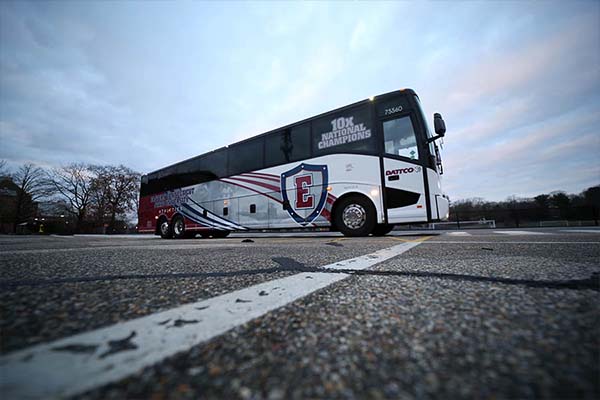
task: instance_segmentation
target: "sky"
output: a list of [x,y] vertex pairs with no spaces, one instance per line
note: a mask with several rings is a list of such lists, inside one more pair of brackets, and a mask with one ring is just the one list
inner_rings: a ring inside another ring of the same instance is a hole
[[509,196],[528,197],[557,190],[575,194],[600,182],[600,2],[329,2],[200,2],[196,1],[150,2],[1,1],[0,6],[0,156],[13,168],[28,161],[50,168],[74,162],[122,164],[144,173],[234,142],[375,95],[407,87],[416,90],[432,125],[432,113],[441,112],[448,127],[442,151],[445,172],[442,185],[452,200],[476,197],[501,201]]

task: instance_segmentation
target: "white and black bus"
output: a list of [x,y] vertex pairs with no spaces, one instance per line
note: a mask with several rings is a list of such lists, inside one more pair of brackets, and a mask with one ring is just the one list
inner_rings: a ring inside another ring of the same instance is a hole
[[441,188],[442,165],[436,141],[445,135],[445,123],[439,114],[434,114],[435,134],[430,132],[418,98],[413,90],[405,89],[374,97],[292,124],[169,166],[143,176],[141,185],[138,232],[154,233],[165,238],[184,238],[199,234],[203,237],[225,237],[232,231],[328,227],[349,236],[385,235],[397,224],[434,222],[448,219],[449,203]]

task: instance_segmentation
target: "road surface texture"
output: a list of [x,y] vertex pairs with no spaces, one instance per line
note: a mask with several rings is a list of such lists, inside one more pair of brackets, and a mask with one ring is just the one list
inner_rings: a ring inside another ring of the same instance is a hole
[[230,398],[253,399],[325,398],[600,398],[600,229],[562,229],[470,230],[439,233],[395,232],[387,237],[345,238],[336,234],[237,234],[225,239],[162,240],[151,236],[0,237],[0,396],[7,398],[71,397],[84,399],[162,398]]

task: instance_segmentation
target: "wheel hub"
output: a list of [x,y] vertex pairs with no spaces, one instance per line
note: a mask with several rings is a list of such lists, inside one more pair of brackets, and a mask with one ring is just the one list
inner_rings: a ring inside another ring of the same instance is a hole
[[342,216],[343,221],[345,225],[349,228],[353,229],[357,229],[361,228],[364,224],[366,220],[366,211],[361,205],[357,204],[349,204],[344,210]]
[[161,232],[163,235],[167,235],[168,233],[169,225],[167,221],[163,221],[160,226]]
[[183,233],[184,227],[183,221],[180,220],[182,219],[179,219],[175,222],[174,227],[174,232],[176,235],[180,235]]

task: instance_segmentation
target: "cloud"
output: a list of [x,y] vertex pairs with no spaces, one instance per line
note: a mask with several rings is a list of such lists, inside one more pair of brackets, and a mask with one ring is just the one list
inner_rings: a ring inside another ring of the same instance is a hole
[[472,123],[459,128],[453,134],[453,139],[462,142],[476,142],[488,139],[493,138],[498,134],[507,130],[517,128],[522,124],[524,119],[526,125],[532,121],[526,117],[530,114],[537,104],[531,95],[527,95],[524,97],[516,97],[500,102],[489,108],[478,109],[477,113],[472,116],[474,120]]
[[428,114],[441,110],[449,127],[444,151],[445,187],[452,198],[478,196],[492,199],[551,188],[562,182],[575,191],[597,181],[597,131],[600,94],[599,3],[528,3],[524,4],[502,3],[418,4],[410,3],[278,4],[180,3],[176,7],[162,3],[85,3],[4,2],[0,6],[0,157],[19,162],[26,160],[55,165],[73,161],[125,164],[145,172],[368,97],[405,87],[416,88]]
[[[270,102],[268,107],[261,101],[256,102],[245,111],[249,122],[242,122],[235,132],[234,140],[240,140],[308,117],[319,112],[315,111],[315,104],[322,104],[321,99],[326,98],[326,91],[329,84],[342,69],[344,57],[343,53],[326,41],[303,57],[304,69],[297,71],[298,75],[294,76],[287,72],[280,79],[285,80],[285,85],[281,85],[281,90],[276,94],[266,92],[262,98],[268,101],[268,96],[274,96],[277,102]],[[273,78],[267,76],[259,86],[268,88],[272,83]],[[285,69],[289,64],[282,64],[279,68]]]
[[600,105],[600,75],[599,30],[596,20],[598,13],[565,14],[564,18],[553,20],[551,33],[541,30],[527,37],[511,37],[512,47],[497,43],[498,52],[483,51],[471,64],[465,63],[452,80],[445,85],[448,96],[441,99],[435,97],[435,88],[428,88],[428,96],[432,97],[437,110],[443,109],[449,130],[444,155],[446,166],[445,184],[452,197],[486,197],[497,200],[504,198],[509,190],[515,194],[532,194],[533,187],[540,191],[557,189],[556,182],[567,182],[572,191],[578,191],[600,182],[600,176],[587,173],[582,180],[584,168],[572,168],[573,160],[584,160],[591,169],[597,171],[599,146],[593,138],[597,133],[600,119],[597,111]]
[[[539,153],[538,161],[549,161],[564,160],[565,157],[570,157],[577,156],[581,149],[590,149],[600,155],[600,137],[596,132],[572,138],[570,137],[564,141],[549,146],[541,149]],[[600,175],[596,177],[600,180]],[[599,118],[596,122],[600,122]]]
[[367,28],[365,23],[362,19],[356,25],[352,34],[350,41],[350,51],[356,51],[365,46],[369,43],[369,39],[367,35]]
[[[559,27],[552,35],[535,37],[524,46],[516,46],[509,50],[483,59],[467,68],[452,83],[446,103],[456,113],[469,109],[474,104],[479,103],[488,104],[513,97],[515,93],[533,87],[537,91],[546,92],[557,86],[563,86],[565,80],[577,86],[568,89],[572,92],[590,85],[599,86],[600,54],[588,50],[598,46],[597,36],[598,32],[597,20],[594,16],[578,17]],[[565,74],[558,80],[560,74]]]
[[[489,199],[498,200],[505,198],[508,190],[520,196],[529,196],[560,189],[558,182],[562,182],[564,190],[578,192],[587,187],[597,184],[600,180],[600,174],[593,175],[590,171],[599,171],[600,165],[597,160],[597,155],[600,151],[600,138],[596,129],[600,124],[600,111],[587,105],[564,115],[559,115],[514,131],[510,136],[496,143],[483,142],[478,145],[470,145],[462,150],[463,157],[452,157],[446,165],[446,169],[453,179],[446,180],[448,190],[454,193],[454,198],[482,197],[478,195],[484,192]],[[452,146],[461,147],[453,142]]]

